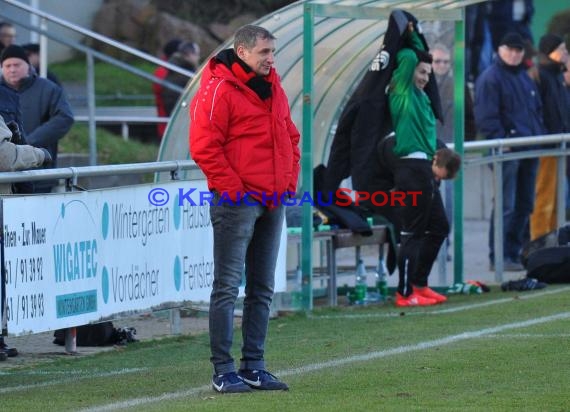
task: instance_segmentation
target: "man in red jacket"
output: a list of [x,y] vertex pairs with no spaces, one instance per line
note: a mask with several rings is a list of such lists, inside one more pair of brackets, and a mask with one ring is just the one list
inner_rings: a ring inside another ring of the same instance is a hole
[[[291,119],[288,101],[274,67],[275,37],[263,27],[248,25],[236,31],[233,49],[224,50],[210,60],[204,69],[200,87],[190,105],[190,154],[207,177],[209,188],[214,195],[210,208],[214,237],[214,277],[210,303],[209,329],[210,333],[211,359],[214,369],[212,384],[214,390],[223,393],[248,392],[253,389],[276,390],[287,390],[288,386],[265,369],[264,349],[274,285],[274,274],[284,216],[283,198],[295,194],[299,171],[299,133]],[[231,354],[234,308],[244,268],[246,280],[242,327],[243,343],[240,367],[237,372]]]

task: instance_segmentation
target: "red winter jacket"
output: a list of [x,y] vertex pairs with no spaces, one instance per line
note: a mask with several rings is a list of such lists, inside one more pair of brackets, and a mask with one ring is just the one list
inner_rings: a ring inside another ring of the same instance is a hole
[[276,72],[273,68],[266,79],[272,83],[271,110],[268,104],[260,99],[258,95],[235,76],[227,66],[214,58],[209,61],[202,75],[200,88],[190,104],[190,150],[191,156],[207,177],[209,189],[222,193],[226,193],[234,202],[246,192],[255,192],[259,195],[251,195],[261,202],[263,192],[267,198],[276,193],[279,200],[284,192],[296,192],[299,169],[299,133],[291,119],[288,101]]

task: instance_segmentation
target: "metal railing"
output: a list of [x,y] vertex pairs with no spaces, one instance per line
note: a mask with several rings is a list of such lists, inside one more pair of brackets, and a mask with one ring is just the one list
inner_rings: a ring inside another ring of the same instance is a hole
[[151,162],[127,164],[73,167],[69,167],[52,169],[30,170],[15,172],[4,172],[0,173],[0,183],[11,183],[62,179],[66,181],[65,187],[70,190],[77,185],[77,179],[84,177],[94,177],[136,174],[159,173],[170,173],[170,179],[177,180],[179,172],[183,170],[187,170],[194,171],[199,174],[202,174],[193,160],[181,160],[179,161],[173,161]]
[[[121,128],[121,135],[124,141],[128,141],[130,136],[130,125],[139,124],[146,124],[151,123],[155,124],[168,122],[170,118],[166,117],[152,116],[141,116],[119,115],[96,115],[94,119],[96,123],[113,124],[119,124]],[[89,122],[91,118],[87,115],[75,115],[74,117],[75,121],[84,122]]]
[[[566,188],[566,156],[570,155],[570,149],[567,144],[570,140],[570,134],[554,134],[529,137],[498,139],[482,141],[467,142],[463,145],[465,153],[487,152],[486,154],[476,158],[465,158],[463,163],[464,167],[471,167],[483,165],[493,165],[493,188],[494,210],[503,211],[503,184],[502,167],[496,167],[505,161],[553,156],[557,158],[557,188],[556,193],[557,227],[563,226],[565,220],[566,200],[565,196]],[[493,213],[494,231],[494,252],[495,278],[496,282],[502,282],[504,265],[503,258],[503,213]],[[528,150],[510,151],[509,149],[524,146],[533,148]],[[541,146],[553,146],[553,147],[539,149]],[[462,210],[454,210],[454,213],[462,213]]]
[[[557,199],[558,227],[565,222],[565,200],[566,166],[565,157],[570,155],[570,149],[567,144],[570,140],[570,134],[558,134],[519,138],[499,139],[483,141],[465,142],[464,147],[465,153],[481,153],[480,157],[466,157],[463,162],[463,168],[474,167],[489,164],[493,165],[493,178],[494,182],[493,195],[496,210],[502,210],[503,198],[502,167],[495,167],[504,162],[510,160],[548,156],[558,157],[557,182]],[[116,165],[93,166],[35,170],[18,172],[0,173],[0,183],[10,183],[26,181],[60,179],[65,179],[66,190],[71,190],[77,183],[77,178],[84,177],[155,173],[169,173],[171,179],[178,179],[178,173],[182,170],[191,170],[193,174],[192,178],[200,178],[204,176],[192,160],[183,160]],[[502,281],[503,261],[503,213],[494,213],[495,278],[498,282]],[[537,148],[531,150],[511,152],[507,149],[521,146],[532,146]],[[454,213],[460,213],[463,217],[463,211],[454,207]],[[555,147],[538,149],[546,145]]]

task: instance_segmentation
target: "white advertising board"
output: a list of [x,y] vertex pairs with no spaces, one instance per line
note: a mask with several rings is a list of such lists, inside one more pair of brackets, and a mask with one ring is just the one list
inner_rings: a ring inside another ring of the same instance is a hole
[[[171,302],[194,301],[209,301],[213,278],[212,235],[208,202],[200,202],[200,194],[208,192],[205,181],[175,181],[171,182],[103,190],[7,198],[3,199],[3,216],[4,255],[8,332],[14,335],[39,332],[81,325],[123,312],[144,310]],[[276,291],[286,291],[285,255],[286,251],[286,231],[283,230],[276,274]]]

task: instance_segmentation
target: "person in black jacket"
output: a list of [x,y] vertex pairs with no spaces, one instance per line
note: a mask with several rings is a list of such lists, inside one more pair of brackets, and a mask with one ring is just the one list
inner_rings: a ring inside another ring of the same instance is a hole
[[[525,41],[519,34],[513,32],[506,35],[499,44],[497,60],[478,77],[475,87],[475,119],[478,130],[486,139],[493,139],[543,135],[545,131],[543,122],[542,103],[537,87],[529,76],[523,63],[525,51]],[[538,162],[536,158],[502,161],[503,181],[503,247],[504,271],[521,271],[523,267],[520,262],[520,254],[529,217],[533,209],[535,181]],[[494,271],[494,223],[492,215],[489,239],[491,267]],[[507,147],[504,151],[524,149]]]
[[[33,146],[47,148],[53,160],[52,167],[57,167],[58,142],[70,129],[74,121],[73,114],[69,104],[61,88],[51,81],[40,77],[30,67],[29,61],[26,52],[21,46],[12,45],[4,49],[0,57],[0,62],[2,70],[2,78],[0,83],[17,92],[19,96],[24,132],[27,143]],[[55,181],[42,181],[34,183],[34,193],[48,193],[56,183]]]
[[[409,23],[413,24],[420,41],[426,49],[427,42],[415,17],[407,11],[396,9],[391,12],[383,42],[377,54],[373,59],[363,78],[342,110],[331,146],[326,168],[319,164],[315,169],[321,169],[322,176],[322,185],[314,189],[323,193],[334,192],[339,186],[342,180],[350,176],[354,190],[371,191],[370,182],[370,164],[373,160],[375,148],[379,141],[394,130],[387,104],[388,98],[386,91],[396,65],[396,56],[405,43]],[[434,74],[430,72],[429,80],[424,90],[429,99],[435,118],[443,119],[440,99]]]
[[[381,140],[376,147],[377,160],[374,165],[373,182],[375,190],[387,192],[395,188],[395,171],[398,166],[399,158],[394,152],[394,148],[396,141],[395,135],[390,135]],[[461,159],[457,153],[447,147],[444,142],[438,139],[436,149],[432,163],[432,170],[434,179],[438,181],[452,179],[454,179],[460,167]]]
[[[534,79],[538,86],[543,103],[544,123],[548,134],[557,134],[570,132],[570,101],[565,89],[563,73],[566,69],[565,65],[569,58],[568,51],[563,39],[559,36],[552,34],[546,34],[539,40],[539,58],[537,75]],[[530,239],[534,240],[556,229],[557,225],[556,191],[557,185],[557,158],[553,156],[541,157],[536,182],[536,191],[535,206],[530,221]]]

